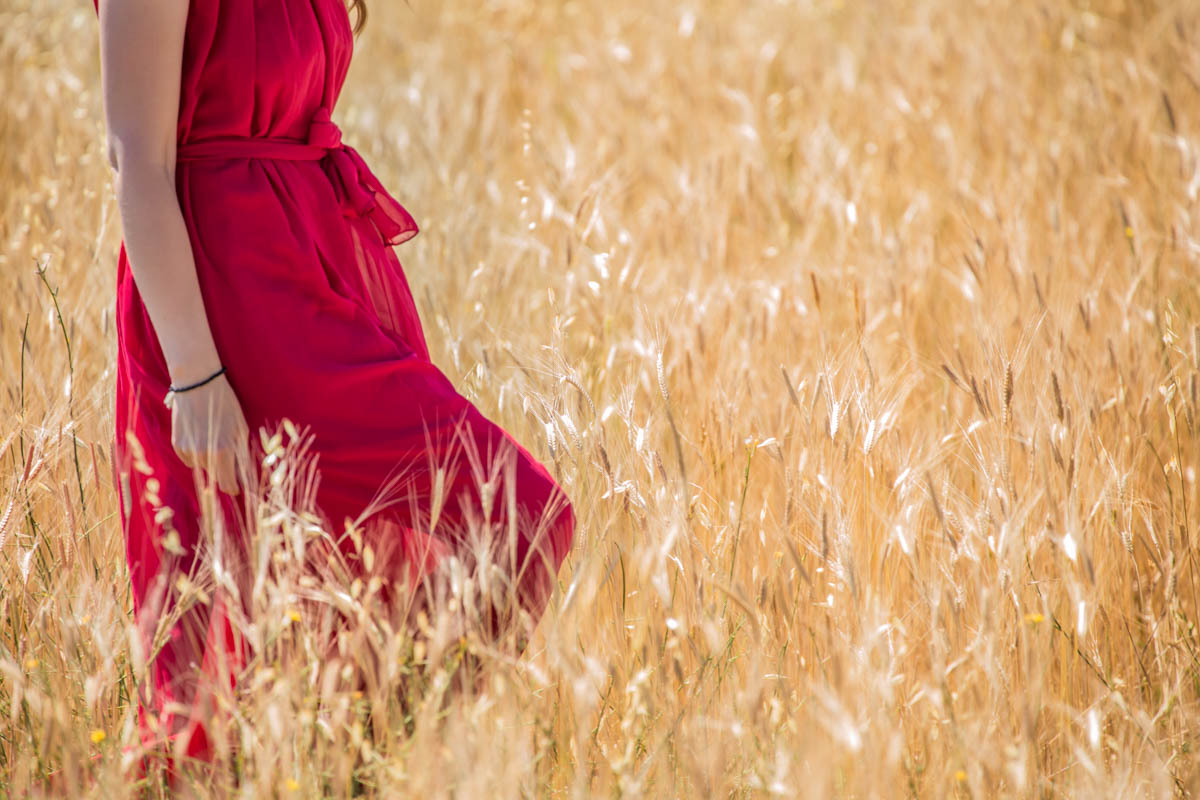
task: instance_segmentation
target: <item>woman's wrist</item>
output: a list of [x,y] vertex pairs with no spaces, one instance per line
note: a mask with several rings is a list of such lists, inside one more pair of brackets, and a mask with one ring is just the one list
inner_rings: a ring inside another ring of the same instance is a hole
[[169,387],[169,391],[175,393],[179,393],[195,389],[207,384],[222,374],[226,371],[226,367],[221,365],[207,376],[185,384],[181,384],[173,382]]
[[172,386],[185,386],[208,377],[224,365],[215,347],[175,359],[168,359],[168,376]]

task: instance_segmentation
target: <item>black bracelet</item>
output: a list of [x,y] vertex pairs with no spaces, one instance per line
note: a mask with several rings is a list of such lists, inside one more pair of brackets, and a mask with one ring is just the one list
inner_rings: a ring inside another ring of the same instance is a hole
[[208,377],[195,383],[181,387],[169,386],[169,392],[178,393],[199,387],[211,381],[226,371],[226,367],[224,366]]

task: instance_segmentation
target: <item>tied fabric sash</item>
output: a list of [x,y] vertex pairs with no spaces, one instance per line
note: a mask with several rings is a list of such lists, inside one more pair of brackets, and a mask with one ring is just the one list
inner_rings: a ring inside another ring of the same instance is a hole
[[322,167],[333,185],[344,215],[362,217],[372,221],[384,245],[396,245],[411,239],[419,231],[415,221],[406,209],[389,194],[355,149],[341,142],[341,129],[332,121],[329,108],[321,105],[311,120],[306,140],[277,137],[217,137],[180,143],[177,148],[177,161],[190,161],[226,158],[258,158],[296,160],[327,160]]

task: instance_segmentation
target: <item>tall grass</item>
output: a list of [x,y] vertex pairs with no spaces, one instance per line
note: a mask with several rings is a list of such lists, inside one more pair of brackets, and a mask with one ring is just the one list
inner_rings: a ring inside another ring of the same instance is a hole
[[[375,1],[337,115],[350,140],[424,226],[401,250],[437,361],[466,394],[549,465],[575,501],[579,536],[533,644],[520,661],[477,648],[487,672],[478,687],[452,688],[462,643],[432,653],[401,629],[376,640],[369,614],[349,613],[337,659],[318,658],[315,621],[289,606],[288,591],[261,596],[262,634],[273,640],[227,720],[232,750],[204,794],[251,797],[368,795],[442,797],[1171,797],[1200,786],[1200,577],[1197,573],[1200,337],[1200,7],[1190,0],[795,2],[721,0],[566,3]],[[103,149],[94,11],[79,2],[8,0],[0,10],[0,375],[0,575],[0,784],[12,795],[127,796],[134,779],[121,747],[137,743],[132,699],[146,663],[135,641],[111,469],[114,275],[119,226]],[[339,670],[364,670],[365,653],[386,654],[373,668],[391,683],[352,691]],[[304,527],[283,506],[261,531],[263,543]]]

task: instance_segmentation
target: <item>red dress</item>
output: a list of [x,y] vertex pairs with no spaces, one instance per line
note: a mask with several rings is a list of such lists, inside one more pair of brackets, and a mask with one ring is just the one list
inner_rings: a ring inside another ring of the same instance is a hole
[[[186,25],[179,111],[176,186],[212,334],[250,429],[252,447],[262,426],[274,431],[285,416],[311,436],[319,477],[315,499],[335,535],[401,476],[404,498],[370,517],[412,563],[416,520],[428,519],[436,479],[430,463],[445,465],[441,510],[432,536],[441,553],[466,550],[462,530],[485,517],[499,530],[516,531],[516,562],[509,564],[520,604],[537,620],[573,537],[574,516],[564,491],[530,453],[459,394],[430,357],[412,294],[392,247],[416,235],[417,227],[406,210],[393,199],[330,119],[351,59],[353,38],[345,0],[192,0]],[[115,414],[115,464],[136,617],[147,635],[170,606],[169,588],[195,557],[200,502],[192,474],[171,445],[171,414],[163,402],[170,380],[157,337],[138,293],[122,241],[118,259],[116,310],[118,341]],[[231,628],[213,604],[193,606],[149,665],[153,683],[139,705],[144,731],[158,729],[197,664],[211,660],[215,648],[235,649]],[[216,495],[235,534],[241,530],[237,497]],[[494,474],[499,482],[493,501],[480,499],[479,482]],[[199,755],[208,747],[201,727],[186,747]],[[169,524],[179,533],[183,553],[163,541]]]

